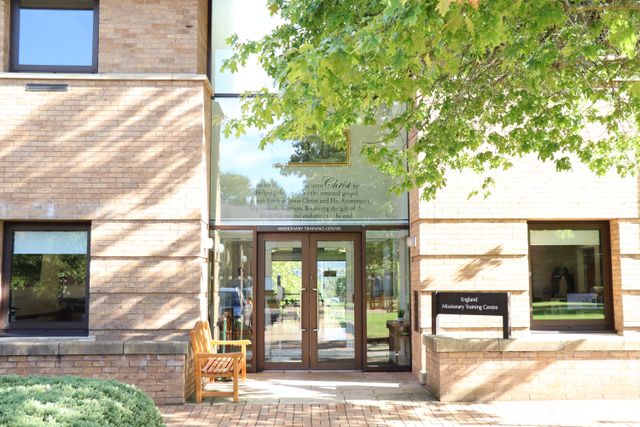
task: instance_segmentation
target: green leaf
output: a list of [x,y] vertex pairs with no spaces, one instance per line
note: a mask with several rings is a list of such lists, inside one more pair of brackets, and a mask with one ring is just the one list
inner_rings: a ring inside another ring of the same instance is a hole
[[450,8],[450,5],[453,0],[438,0],[438,4],[437,4],[436,8],[441,16],[445,16],[448,12]]
[[467,16],[465,16],[464,19],[468,32],[472,34],[475,34],[475,28],[473,23],[471,19]]

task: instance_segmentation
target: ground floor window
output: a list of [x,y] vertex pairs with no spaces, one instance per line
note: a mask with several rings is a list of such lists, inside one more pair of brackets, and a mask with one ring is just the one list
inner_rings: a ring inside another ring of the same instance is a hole
[[49,223],[10,223],[5,226],[5,242],[4,246],[2,300],[2,328],[6,331],[17,331],[34,333],[67,331],[73,333],[86,333],[88,313],[89,249],[89,224]]
[[366,275],[365,279],[366,301],[366,328],[367,366],[372,367],[380,367],[409,366],[411,362],[411,343],[408,253],[407,242],[408,230],[371,230],[366,232]]
[[[212,265],[212,286],[209,296],[209,318],[211,329],[215,339],[229,340],[248,339],[253,340],[253,284],[255,275],[253,271],[253,230],[216,230],[215,243]],[[253,358],[253,346],[247,346],[247,364],[251,365]],[[237,351],[237,348],[223,348],[218,351]]]
[[555,223],[529,223],[532,309],[532,328],[539,329],[578,330],[606,329],[611,327],[611,285],[608,222],[559,222]]

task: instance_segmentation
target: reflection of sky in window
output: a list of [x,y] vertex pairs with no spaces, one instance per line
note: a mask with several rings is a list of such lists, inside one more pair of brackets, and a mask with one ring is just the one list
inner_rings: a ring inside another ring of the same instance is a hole
[[19,65],[44,65],[91,66],[93,54],[93,10],[61,10],[39,9],[20,9],[19,52]]
[[260,181],[273,179],[290,195],[301,192],[304,187],[305,179],[292,174],[287,176],[281,174],[279,169],[272,165],[287,162],[293,150],[291,142],[279,142],[269,145],[264,151],[258,148],[262,136],[257,130],[251,130],[239,138],[232,137],[223,140],[220,147],[221,163],[221,172],[241,174],[249,178],[253,187]]
[[62,231],[58,232],[46,231],[16,231],[14,237],[14,254],[86,254],[87,250],[87,233],[83,231]]
[[273,89],[272,81],[261,68],[254,58],[250,59],[244,67],[233,74],[228,71],[221,73],[220,68],[223,60],[229,58],[232,52],[226,43],[226,39],[233,34],[237,34],[240,41],[255,40],[260,39],[282,21],[277,17],[271,16],[266,4],[266,0],[213,0],[212,32],[214,87],[216,93],[240,93],[251,90],[255,90],[265,87]]
[[[238,138],[232,135],[227,139],[221,133],[220,154],[220,173],[233,173],[246,176],[254,187],[262,180],[268,180],[273,179],[290,195],[301,192],[305,184],[305,179],[294,174],[286,175],[281,174],[281,170],[273,165],[287,163],[294,151],[291,141],[279,141],[269,145],[265,150],[260,150],[259,145],[264,133],[255,129],[248,129],[246,133]],[[240,117],[240,100],[236,98],[227,99],[223,98],[215,101],[220,105],[225,118]]]

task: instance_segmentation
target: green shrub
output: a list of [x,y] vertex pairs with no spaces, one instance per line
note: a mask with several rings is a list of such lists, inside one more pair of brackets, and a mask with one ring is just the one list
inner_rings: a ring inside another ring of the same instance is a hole
[[83,426],[164,426],[162,418],[156,406],[148,396],[133,386],[120,383],[116,381],[71,377],[53,377],[37,376],[23,377],[11,375],[9,376],[0,376],[0,426]]

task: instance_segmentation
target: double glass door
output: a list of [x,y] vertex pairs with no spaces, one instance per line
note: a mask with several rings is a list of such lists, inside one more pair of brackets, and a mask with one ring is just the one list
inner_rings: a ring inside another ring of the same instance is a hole
[[358,369],[362,367],[361,348],[361,324],[362,318],[360,256],[360,235],[353,233],[305,233],[301,234],[265,234],[259,236],[259,271],[260,281],[258,291],[259,306],[258,317],[258,369]]

